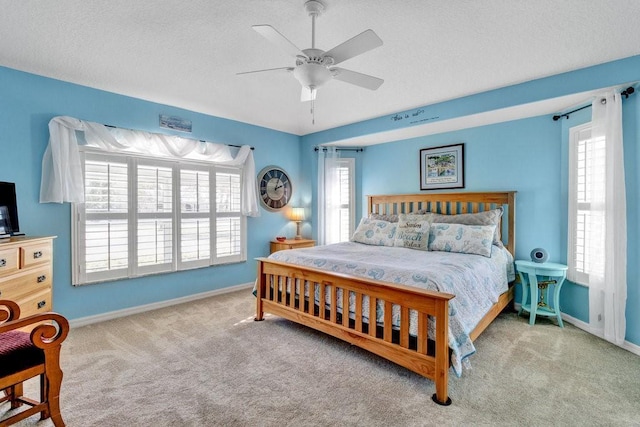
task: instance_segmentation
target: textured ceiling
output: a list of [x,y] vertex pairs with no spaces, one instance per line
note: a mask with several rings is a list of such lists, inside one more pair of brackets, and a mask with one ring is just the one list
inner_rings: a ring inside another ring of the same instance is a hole
[[315,126],[311,121],[309,103],[300,103],[300,86],[290,73],[235,75],[239,72],[295,65],[292,58],[251,29],[254,24],[271,24],[302,50],[311,46],[311,20],[303,9],[304,0],[242,0],[225,2],[217,0],[122,0],[98,1],[76,0],[3,0],[0,21],[0,65],[126,95],[297,134],[305,134],[605,62],[640,54],[640,0],[450,0],[322,0],[327,8],[316,24],[316,46],[326,51],[368,28],[375,30],[385,45],[342,63],[342,67],[386,80],[376,92],[332,80],[319,90],[316,105]]

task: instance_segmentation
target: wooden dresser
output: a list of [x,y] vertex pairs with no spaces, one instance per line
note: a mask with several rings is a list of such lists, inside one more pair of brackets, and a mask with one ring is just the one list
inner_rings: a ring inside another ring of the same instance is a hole
[[52,244],[54,237],[13,237],[0,240],[0,299],[7,299],[12,300],[19,304],[21,311],[21,318],[41,312],[52,311]]

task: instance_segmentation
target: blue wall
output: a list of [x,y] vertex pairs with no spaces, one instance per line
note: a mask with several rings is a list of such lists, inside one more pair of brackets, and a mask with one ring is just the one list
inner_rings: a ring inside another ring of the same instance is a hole
[[[62,115],[121,127],[160,132],[168,131],[158,127],[158,114],[174,115],[191,120],[193,125],[192,138],[240,145],[249,144],[255,147],[254,154],[257,172],[266,165],[275,164],[284,168],[296,181],[300,176],[300,145],[298,136],[118,95],[0,67],[0,145],[3,155],[0,181],[16,182],[21,231],[29,235],[56,235],[54,242],[54,275],[53,302],[55,309],[71,319],[83,317],[251,282],[255,279],[255,258],[269,254],[269,242],[276,234],[295,235],[295,225],[287,220],[282,213],[273,213],[262,210],[261,217],[248,219],[247,262],[141,278],[75,287],[71,286],[71,263],[70,204],[39,204],[39,195],[42,157],[48,141],[48,123],[51,118]],[[300,199],[301,191],[294,190],[294,204]]]
[[[527,259],[532,248],[543,247],[549,251],[552,261],[566,263],[567,239],[567,149],[569,128],[590,120],[590,109],[572,115],[569,120],[554,121],[548,115],[370,146],[360,157],[360,216],[368,194],[406,193],[419,192],[419,149],[465,142],[466,176],[466,191],[517,190],[517,227],[516,258]],[[303,136],[303,155],[314,145],[425,123],[412,118],[416,112],[423,111],[416,117],[438,121],[618,85],[640,81],[640,55],[621,60],[440,103],[398,113],[404,120],[394,120],[394,114]],[[628,294],[626,314],[627,322],[626,340],[640,346],[640,292],[638,255],[640,198],[640,177],[637,171],[640,160],[640,153],[637,147],[640,140],[640,96],[634,95],[624,102],[625,165],[628,205]],[[560,304],[562,311],[588,324],[588,288],[568,282],[562,289]],[[314,174],[313,159],[301,160]],[[520,300],[520,288],[516,289],[516,299]]]

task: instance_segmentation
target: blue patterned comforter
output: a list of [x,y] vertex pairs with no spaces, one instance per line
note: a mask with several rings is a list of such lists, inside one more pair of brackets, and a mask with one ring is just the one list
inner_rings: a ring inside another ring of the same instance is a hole
[[[452,350],[452,367],[456,375],[460,376],[462,372],[462,361],[475,352],[475,348],[469,337],[470,333],[498,299],[499,295],[508,289],[508,282],[515,278],[512,255],[506,250],[493,245],[491,257],[445,252],[415,250],[406,248],[368,245],[352,242],[346,242],[324,246],[281,251],[272,254],[269,258],[289,263],[317,268],[325,270],[454,294],[455,298],[450,301],[449,336],[449,345]],[[410,323],[410,332],[416,335],[417,323],[414,311]],[[393,316],[394,327],[398,327],[399,317],[398,307],[394,307]],[[363,315],[368,313],[368,299],[363,300]],[[378,308],[378,323],[383,319],[382,306]],[[351,301],[350,312],[355,311],[355,302]]]

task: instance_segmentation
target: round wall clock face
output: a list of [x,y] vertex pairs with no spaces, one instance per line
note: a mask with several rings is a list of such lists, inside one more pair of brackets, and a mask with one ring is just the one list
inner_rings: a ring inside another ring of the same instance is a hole
[[275,166],[267,166],[258,173],[258,184],[259,194],[261,202],[266,209],[273,211],[281,209],[289,203],[292,193],[292,184],[288,175],[283,169]]

